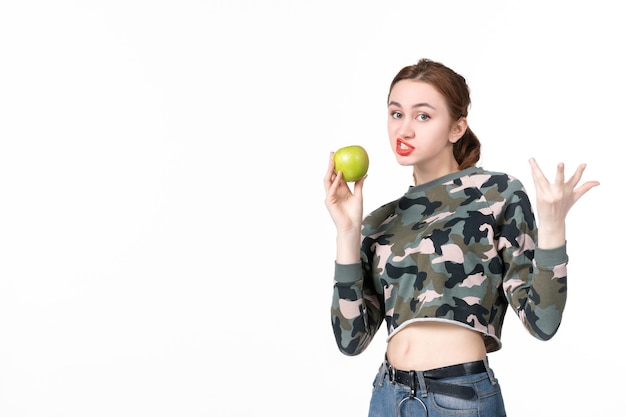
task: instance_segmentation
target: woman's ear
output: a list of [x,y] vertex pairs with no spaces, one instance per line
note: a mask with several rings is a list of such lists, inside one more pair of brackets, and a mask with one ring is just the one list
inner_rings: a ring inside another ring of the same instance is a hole
[[453,123],[450,131],[450,135],[449,139],[452,144],[456,143],[464,135],[466,131],[468,126],[466,117],[462,117]]

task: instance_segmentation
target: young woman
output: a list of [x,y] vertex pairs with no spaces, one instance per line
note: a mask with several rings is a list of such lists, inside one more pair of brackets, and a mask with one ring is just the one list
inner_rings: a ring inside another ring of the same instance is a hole
[[423,59],[416,64],[403,68],[392,81],[388,96],[388,134],[391,147],[399,165],[413,167],[414,184],[398,199],[381,206],[363,219],[363,179],[356,181],[351,190],[340,172],[335,173],[332,152],[324,181],[326,196],[325,203],[337,230],[334,287],[331,312],[332,324],[339,350],[347,355],[357,355],[364,351],[384,321],[388,331],[386,356],[374,380],[369,416],[475,416],[486,417],[506,415],[500,388],[486,355],[501,348],[500,338],[505,312],[510,305],[531,335],[542,340],[549,340],[559,327],[566,299],[566,271],[565,218],[569,210],[580,197],[599,183],[590,180],[577,187],[586,165],[581,164],[569,180],[564,182],[564,165],[558,163],[555,183],[549,182],[532,158],[530,164],[537,195],[537,225],[529,199],[520,181],[505,173],[488,171],[476,165],[480,157],[480,142],[468,126],[467,114],[470,103],[469,89],[463,77],[441,63]]

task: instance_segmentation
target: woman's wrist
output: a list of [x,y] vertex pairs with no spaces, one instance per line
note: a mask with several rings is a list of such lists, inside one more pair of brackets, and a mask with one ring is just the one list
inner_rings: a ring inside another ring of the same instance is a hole
[[353,230],[351,231],[346,231],[337,234],[336,242],[337,246],[336,262],[340,264],[350,264],[360,262],[360,249],[361,237],[360,230]]
[[550,249],[557,248],[564,245],[566,240],[565,225],[564,221],[557,224],[548,223],[540,224],[538,231],[538,247],[542,249]]

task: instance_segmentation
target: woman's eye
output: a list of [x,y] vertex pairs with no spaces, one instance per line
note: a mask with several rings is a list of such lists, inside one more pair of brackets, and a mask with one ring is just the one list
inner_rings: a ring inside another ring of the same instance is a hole
[[416,118],[417,120],[424,121],[428,120],[431,117],[426,114],[422,113],[421,113],[416,116]]
[[397,112],[398,111],[394,111],[392,112],[391,113],[391,117],[395,119],[400,119],[402,117],[401,113]]

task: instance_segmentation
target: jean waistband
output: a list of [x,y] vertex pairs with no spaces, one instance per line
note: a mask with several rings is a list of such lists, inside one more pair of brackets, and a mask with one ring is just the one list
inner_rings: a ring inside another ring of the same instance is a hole
[[448,378],[471,375],[486,372],[487,368],[483,360],[459,364],[423,371],[408,371],[396,369],[385,359],[385,368],[391,383],[399,383],[410,388],[412,396],[415,396],[416,391],[420,390],[443,394],[465,399],[472,399],[476,395],[475,391],[472,387],[459,385],[440,381],[441,379]]

